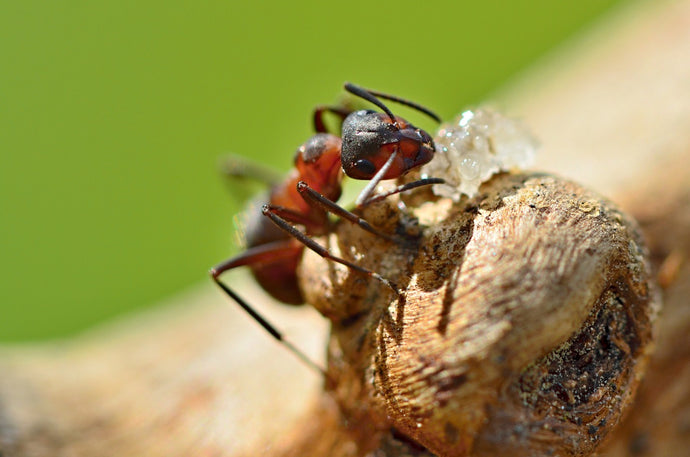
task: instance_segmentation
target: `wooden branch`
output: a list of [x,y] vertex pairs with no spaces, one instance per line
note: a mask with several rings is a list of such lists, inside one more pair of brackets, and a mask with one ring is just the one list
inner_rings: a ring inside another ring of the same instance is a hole
[[[155,312],[138,315],[66,342],[1,348],[0,357],[0,453],[5,456],[92,456],[127,455],[170,456],[183,455],[230,456],[283,453],[295,424],[300,424],[305,442],[335,418],[334,406],[319,396],[321,380],[266,337],[261,330],[228,304],[209,282],[164,304]],[[605,24],[497,96],[511,113],[521,116],[543,143],[538,168],[557,172],[609,196],[639,220],[648,239],[654,263],[666,288],[656,351],[635,403],[600,455],[684,455],[690,446],[690,265],[690,102],[690,2],[645,3]],[[243,282],[242,290],[315,358],[323,357],[327,323],[312,309],[293,310],[273,304],[240,272],[231,281]],[[323,441],[312,441],[328,449]]]

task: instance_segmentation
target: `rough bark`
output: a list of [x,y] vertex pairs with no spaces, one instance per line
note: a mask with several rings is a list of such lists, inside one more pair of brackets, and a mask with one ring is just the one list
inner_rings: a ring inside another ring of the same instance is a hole
[[[212,455],[266,455],[282,453],[296,434],[316,452],[345,437],[336,435],[324,438],[320,431],[338,424],[337,408],[320,398],[321,380],[274,343],[239,312],[231,308],[209,283],[164,304],[158,311],[136,316],[67,342],[3,348],[0,354],[0,452],[5,456]],[[521,116],[543,143],[538,169],[559,173],[606,195],[638,219],[651,251],[653,264],[665,288],[656,350],[635,401],[623,422],[610,435],[599,456],[685,455],[690,445],[690,305],[690,145],[690,2],[646,3],[603,25],[497,96],[510,113]],[[317,359],[325,346],[325,324],[313,310],[287,310],[272,304],[256,289],[244,289]],[[389,439],[381,444],[382,452],[425,456],[424,450]],[[247,282],[240,272],[233,280]]]
[[[362,275],[306,252],[299,272],[309,302],[334,320],[330,337],[327,393],[342,410],[343,426],[352,436],[346,449],[336,446],[323,455],[364,456],[375,450],[386,456],[377,440],[416,442],[440,456],[547,455],[558,456],[587,456],[614,430],[633,397],[647,361],[660,302],[638,227],[605,199],[570,182],[537,172],[498,175],[482,186],[478,195],[455,203],[427,195],[408,195],[407,212],[398,211],[394,197],[364,212],[366,219],[409,228],[416,243],[406,247],[382,242],[375,236],[367,237],[350,224],[340,223],[327,242],[332,251],[393,281],[405,294],[397,297],[376,281],[362,281]],[[311,456],[309,444],[295,455]],[[320,433],[323,437],[333,430],[331,426]]]

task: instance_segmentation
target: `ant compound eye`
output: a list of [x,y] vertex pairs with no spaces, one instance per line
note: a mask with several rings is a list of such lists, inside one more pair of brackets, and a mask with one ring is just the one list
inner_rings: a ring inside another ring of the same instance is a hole
[[367,176],[371,176],[375,175],[376,171],[376,166],[370,161],[365,159],[361,159],[355,162],[355,166],[356,170],[363,175]]

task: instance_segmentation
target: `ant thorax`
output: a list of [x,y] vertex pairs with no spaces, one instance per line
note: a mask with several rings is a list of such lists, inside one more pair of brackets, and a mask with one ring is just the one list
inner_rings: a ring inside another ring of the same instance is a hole
[[433,192],[437,195],[451,198],[457,202],[463,194],[470,196],[476,195],[480,185],[499,172],[505,171],[525,169],[532,165],[539,144],[531,133],[520,121],[509,118],[496,111],[484,107],[473,110],[466,110],[452,121],[443,124],[434,139],[437,151],[433,160],[421,168],[422,176],[443,178],[447,184],[437,184],[432,187]]

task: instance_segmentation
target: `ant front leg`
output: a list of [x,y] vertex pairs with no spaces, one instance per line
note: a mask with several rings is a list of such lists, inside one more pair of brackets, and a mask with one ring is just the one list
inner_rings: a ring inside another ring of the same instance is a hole
[[446,183],[442,178],[425,178],[398,186],[392,190],[379,194],[374,194],[375,189],[389,170],[394,162],[398,154],[397,148],[391,154],[387,160],[377,172],[361,192],[356,201],[357,208],[361,208],[372,203],[383,200],[389,196],[402,192],[416,188],[429,185]]
[[383,200],[388,197],[403,192],[425,186],[437,184],[444,184],[445,180],[441,178],[423,178],[415,181],[400,185],[393,189],[379,194],[370,195],[358,206],[361,207]]
[[300,255],[303,248],[291,240],[270,243],[250,248],[241,254],[217,265],[209,271],[212,280],[232,299],[274,338],[307,365],[327,378],[326,371],[311,359],[288,340],[284,336],[280,331],[243,299],[224,283],[220,281],[220,275],[237,267],[261,264],[279,263],[283,260]]
[[374,194],[375,189],[388,171],[396,158],[398,152],[397,150],[392,153],[388,159],[359,195],[356,201],[357,208],[361,208],[372,203],[382,200],[392,195],[409,190],[424,186],[436,184],[441,184],[446,182],[441,178],[425,178],[398,186],[392,190],[379,194]]
[[262,213],[269,218],[281,229],[297,240],[309,249],[313,251],[323,258],[343,265],[354,271],[358,272],[375,279],[391,289],[396,295],[400,295],[397,286],[393,283],[375,272],[367,269],[347,260],[338,257],[334,255],[326,248],[317,243],[290,223],[289,219],[285,218],[280,215],[280,208],[266,203],[262,208]]

